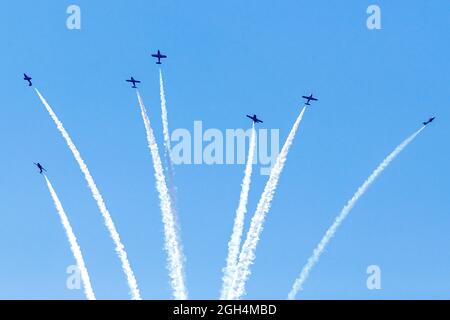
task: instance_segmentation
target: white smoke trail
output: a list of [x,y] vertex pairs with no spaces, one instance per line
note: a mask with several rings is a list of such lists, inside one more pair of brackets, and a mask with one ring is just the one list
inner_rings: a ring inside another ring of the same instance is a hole
[[141,110],[141,114],[143,119],[146,131],[148,144],[153,161],[156,183],[156,187],[159,194],[160,206],[162,213],[162,218],[164,226],[165,242],[165,249],[168,254],[168,266],[174,298],[178,300],[183,300],[187,299],[187,293],[184,282],[183,263],[183,256],[177,232],[175,218],[172,209],[171,199],[169,194],[157,145],[146,110],[144,103],[138,91],[137,92],[137,96]]
[[299,276],[296,280],[288,296],[290,300],[294,299],[298,291],[302,289],[304,283],[307,279],[312,269],[317,263],[326,246],[334,235],[341,224],[348,215],[357,202],[364,194],[370,186],[387,167],[401,152],[404,148],[408,146],[425,127],[422,127],[396,147],[394,151],[385,158],[382,162],[372,173],[365,182],[361,185],[336,218],[331,226],[327,231],[313,252],[312,256],[308,259]]
[[233,277],[232,286],[229,291],[228,299],[240,299],[245,293],[245,284],[250,274],[250,267],[255,258],[255,252],[263,227],[266,215],[270,209],[271,204],[278,182],[280,176],[285,164],[289,150],[292,144],[306,108],[306,105],[297,118],[281,151],[270,173],[269,178],[259,202],[255,213],[252,219],[249,231],[240,253],[239,260],[236,271]]
[[79,152],[65,128],[45,99],[37,89],[35,90],[46,109],[52,118],[74,156],[87,182],[92,194],[103,217],[106,226],[115,245],[115,249],[121,261],[123,271],[125,273],[130,290],[131,298],[134,300],[140,300],[141,298],[137,283],[127,257],[127,254],[108,210],[107,209],[103,199],[87,167]]
[[44,175],[49,191],[53,200],[62,224],[65,230],[67,237],[69,241],[71,250],[76,261],[77,266],[80,272],[81,278],[83,283],[85,295],[88,300],[96,300],[90,281],[90,279],[81,251],[74,233],[67,216],[59,199],[51,183],[48,178]]
[[242,183],[239,204],[237,209],[233,228],[231,238],[228,244],[228,251],[227,264],[224,270],[223,284],[222,288],[221,297],[222,300],[227,298],[228,292],[232,284],[234,271],[235,273],[239,253],[244,226],[244,220],[247,209],[248,196],[250,187],[254,156],[256,144],[256,136],[255,125],[253,124],[251,131],[249,150],[247,162],[246,164],[244,177]]
[[[160,83],[160,89],[161,111],[161,117],[163,130],[164,150],[165,157],[167,165],[168,181],[168,187],[171,198],[171,202],[172,210],[174,216],[175,222],[175,227],[179,230],[177,213],[176,196],[176,188],[174,180],[174,165],[172,157],[171,145],[168,120],[168,115],[165,94],[163,77],[161,68],[159,69]],[[179,234],[177,231],[177,237]],[[179,238],[177,242],[180,242]]]
[[169,164],[170,168],[173,164],[171,153],[171,144],[169,130],[168,120],[168,116],[166,102],[164,87],[163,77],[161,68],[160,70],[159,68],[160,82],[160,89],[161,111],[161,116],[163,128],[163,133],[165,152],[168,159]]
[[162,71],[163,70],[159,69],[160,81],[160,89],[161,111],[161,116],[163,129],[163,133],[165,156],[167,163],[167,167],[169,179],[169,190],[172,200],[172,205],[174,213],[176,218],[175,210],[176,204],[175,205],[176,197],[176,189],[174,183],[174,166],[172,157],[170,136],[169,132],[168,115],[165,94],[163,78]]

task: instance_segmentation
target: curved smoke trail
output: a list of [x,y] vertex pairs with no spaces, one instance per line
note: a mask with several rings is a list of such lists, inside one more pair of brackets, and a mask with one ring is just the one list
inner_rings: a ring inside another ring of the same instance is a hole
[[87,300],[94,300],[96,299],[90,282],[90,278],[79,246],[75,235],[69,221],[67,216],[59,199],[51,183],[48,178],[44,175],[49,191],[53,200],[62,224],[66,233],[67,237],[69,241],[71,250],[76,261],[77,266],[80,272],[81,278],[83,282],[84,290]]
[[251,273],[250,267],[255,258],[255,252],[263,227],[266,215],[270,209],[271,204],[278,182],[280,176],[285,164],[289,150],[292,144],[299,126],[302,120],[306,107],[304,107],[297,118],[281,151],[270,173],[269,179],[261,196],[255,213],[252,219],[249,231],[248,232],[247,237],[243,245],[236,271],[233,277],[232,286],[230,290],[229,289],[228,299],[240,299],[245,292],[245,284]]
[[135,277],[128,260],[124,245],[122,243],[118,232],[117,231],[110,214],[98,189],[90,173],[88,168],[68,133],[61,122],[45,99],[37,89],[35,90],[40,99],[61,133],[84,175],[92,194],[103,217],[106,226],[115,245],[115,249],[121,261],[123,271],[125,273],[130,290],[131,298],[134,300],[141,300],[140,294]]
[[183,262],[183,255],[177,232],[175,217],[172,210],[171,200],[166,183],[164,172],[159,154],[158,148],[145,107],[142,98],[137,90],[137,96],[141,110],[141,114],[143,119],[146,131],[148,144],[153,161],[156,183],[156,187],[159,194],[160,206],[162,213],[162,218],[164,226],[165,242],[165,248],[168,254],[168,266],[174,298],[178,300],[183,300],[187,299],[187,293],[184,281]]
[[227,264],[224,270],[223,284],[222,288],[221,297],[222,300],[226,298],[231,287],[234,273],[236,269],[244,226],[244,220],[247,209],[248,196],[250,187],[252,170],[256,144],[256,136],[255,125],[253,124],[251,131],[249,150],[247,162],[246,164],[244,177],[242,182],[239,203],[236,213],[232,234],[228,246],[228,251]]
[[422,127],[396,147],[394,151],[385,158],[382,162],[372,173],[365,182],[361,185],[336,218],[331,226],[327,231],[313,252],[312,256],[308,260],[306,264],[303,268],[299,276],[294,283],[293,287],[288,295],[288,299],[294,299],[298,291],[302,289],[304,283],[307,279],[312,269],[317,263],[326,246],[334,235],[341,224],[348,215],[354,206],[360,198],[377,178],[400,153],[404,148],[408,146],[425,127]]

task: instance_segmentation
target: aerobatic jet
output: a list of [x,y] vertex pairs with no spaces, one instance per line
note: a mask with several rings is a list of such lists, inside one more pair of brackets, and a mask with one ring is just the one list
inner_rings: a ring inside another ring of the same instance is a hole
[[156,64],[161,64],[161,59],[163,58],[167,58],[167,56],[166,55],[162,55],[159,49],[156,54],[152,54],[152,58],[153,57],[157,58],[158,62],[157,60]]
[[435,117],[431,117],[428,121],[424,122],[423,123],[424,127],[425,126],[429,124],[434,121]]
[[258,117],[254,114],[253,116],[247,115],[248,118],[252,119],[253,123],[263,123],[263,121],[257,118]]
[[318,101],[318,99],[314,98],[312,93],[310,96],[302,96],[302,98],[307,100],[308,101],[304,104],[309,105],[310,105],[310,101]]
[[28,81],[29,86],[32,86],[32,81],[31,83],[32,78],[28,76],[28,75],[24,73],[24,78],[22,78],[26,81]]
[[47,171],[39,162],[37,163],[33,163],[36,165],[40,172],[38,173],[42,174],[44,170],[45,172]]
[[132,88],[137,88],[136,85],[136,83],[141,83],[141,81],[137,80],[135,80],[132,76],[131,79],[125,81],[127,82],[131,82],[132,84]]

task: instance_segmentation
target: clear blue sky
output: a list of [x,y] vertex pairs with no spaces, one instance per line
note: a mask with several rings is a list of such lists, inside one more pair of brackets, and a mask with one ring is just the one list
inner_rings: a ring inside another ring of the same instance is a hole
[[[387,154],[432,114],[439,118],[391,165],[352,211],[309,278],[299,298],[450,298],[450,209],[449,132],[450,35],[448,31],[449,1],[282,1],[229,1],[222,3],[207,1],[76,1],[82,12],[81,31],[66,29],[66,8],[72,1],[35,1],[8,1],[0,10],[1,71],[0,145],[2,149],[0,191],[0,298],[84,299],[83,291],[66,289],[66,267],[75,263],[46,186],[31,162],[40,160],[46,167],[78,237],[97,298],[128,299],[126,282],[104,224],[76,162],[35,94],[20,77],[27,71],[64,123],[82,153],[106,201],[124,243],[144,299],[171,298],[163,246],[163,230],[150,157],[134,91],[123,81],[131,75],[143,81],[141,88],[158,140],[162,143],[159,98],[158,69],[149,54],[159,48],[170,57],[163,65],[171,128],[192,128],[194,119],[203,121],[204,128],[249,128],[245,113],[256,113],[265,121],[262,128],[279,128],[281,141],[286,137],[299,111],[301,95],[312,92],[321,100],[308,110],[290,153],[257,252],[257,258],[247,285],[248,299],[273,298],[284,299],[315,245],[354,191]],[[244,167],[240,165],[187,165],[175,167],[179,214],[186,262],[187,285],[192,299],[217,298]],[[382,30],[369,31],[366,27],[366,8],[376,2],[382,9]],[[371,291],[366,288],[366,268],[374,263],[382,269],[382,290]],[[254,174],[248,212],[253,213],[267,177]]]

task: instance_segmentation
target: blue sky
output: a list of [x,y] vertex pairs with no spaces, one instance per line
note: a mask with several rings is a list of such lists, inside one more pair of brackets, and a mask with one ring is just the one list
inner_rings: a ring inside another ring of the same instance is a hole
[[[308,110],[290,153],[259,246],[247,289],[247,299],[284,299],[315,245],[352,194],[384,157],[431,115],[437,115],[437,121],[420,135],[384,173],[352,211],[309,278],[299,298],[375,299],[450,298],[449,205],[450,182],[448,137],[449,65],[448,1],[348,1],[342,2],[322,1],[230,1],[219,3],[204,1],[135,1],[131,2],[75,1],[81,7],[81,30],[66,29],[66,9],[73,1],[9,1],[0,12],[2,48],[0,128],[2,178],[0,182],[0,298],[51,299],[84,299],[83,291],[66,289],[66,267],[75,263],[46,186],[31,162],[41,161],[46,167],[78,237],[98,299],[128,299],[128,288],[109,236],[76,162],[38,99],[21,78],[26,71],[58,114],[86,160],[122,237],[142,293],[145,299],[168,299],[171,295],[163,246],[163,230],[150,155],[146,146],[145,133],[134,91],[123,80],[132,75],[143,82],[140,88],[161,147],[158,69],[149,54],[159,48],[170,57],[163,64],[171,129],[193,127],[194,120],[202,120],[204,128],[249,128],[245,113],[256,113],[265,121],[261,128],[278,128],[283,142],[299,111],[301,95],[312,92],[321,100]],[[185,165],[175,167],[179,213],[186,264],[187,285],[192,299],[218,298],[227,246],[238,201],[244,165]],[[366,288],[366,267],[379,264],[382,272],[382,290],[371,291]],[[368,5],[379,4],[382,14],[382,30],[370,30],[366,26]],[[252,215],[267,178],[255,173],[250,193],[249,211]]]

